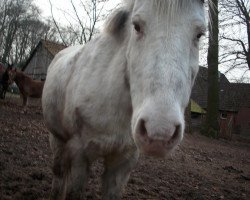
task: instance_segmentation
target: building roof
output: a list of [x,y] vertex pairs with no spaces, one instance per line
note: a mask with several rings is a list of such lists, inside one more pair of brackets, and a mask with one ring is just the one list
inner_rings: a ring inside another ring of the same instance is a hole
[[[220,73],[219,82],[219,93],[220,103],[219,108],[220,110],[236,112],[238,111],[240,107],[244,106],[245,107],[250,107],[250,84],[236,83],[230,83],[224,74]],[[200,69],[195,82],[192,92],[191,98],[200,105],[203,109],[207,109],[207,96],[208,84],[207,77],[208,70],[204,67],[200,67]]]
[[66,46],[62,44],[56,43],[51,41],[45,40],[40,40],[36,47],[34,49],[31,53],[31,54],[25,63],[22,67],[22,71],[24,71],[25,70],[27,66],[30,62],[40,46],[42,46],[47,49],[50,54],[54,57],[57,53],[66,48],[68,46]]
[[202,114],[205,114],[207,112],[193,100],[191,98],[191,112]]
[[250,84],[242,83],[231,83],[227,91],[221,91],[221,93],[225,93],[226,94],[221,96],[226,96],[225,104],[225,108],[231,108],[231,110],[236,110],[238,111],[240,107],[246,107],[250,108]]
[[60,44],[53,42],[49,41],[41,40],[43,46],[54,56],[59,52],[67,47],[68,46],[62,45],[64,44]]

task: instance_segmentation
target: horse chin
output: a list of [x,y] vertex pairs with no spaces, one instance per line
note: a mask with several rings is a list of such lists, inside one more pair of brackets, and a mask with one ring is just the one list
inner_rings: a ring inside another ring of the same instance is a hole
[[140,151],[142,152],[141,153],[144,155],[155,158],[163,158],[163,159],[167,157],[168,154],[169,156],[169,151],[165,151],[156,149],[144,149]]
[[177,144],[168,145],[163,142],[159,140],[160,141],[154,141],[153,143],[143,144],[137,141],[136,140],[136,144],[141,154],[145,154],[144,155],[156,158],[166,158],[168,156],[175,150],[179,143]]

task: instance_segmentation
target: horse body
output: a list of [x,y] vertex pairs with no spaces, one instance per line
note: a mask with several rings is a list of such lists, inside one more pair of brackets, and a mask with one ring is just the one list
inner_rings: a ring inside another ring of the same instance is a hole
[[192,86],[198,70],[198,50],[199,36],[203,30],[205,22],[203,4],[201,0],[180,0],[176,1],[164,0],[126,0],[125,7],[114,13],[108,22],[105,30],[100,36],[83,47],[70,47],[60,52],[54,59],[49,67],[42,98],[43,109],[45,121],[51,133],[50,142],[54,157],[52,193],[51,199],[80,199],[88,176],[90,164],[99,157],[104,157],[105,171],[103,177],[103,199],[119,199],[122,188],[127,182],[130,173],[137,161],[139,152],[158,157],[164,157],[178,145],[183,138],[184,126],[184,111],[187,106]]
[[[83,48],[77,49],[71,48],[61,52],[55,57],[56,62],[51,64],[46,80],[43,97],[43,108],[45,120],[52,134],[50,141],[54,153],[54,170],[55,174],[62,169],[67,170],[65,164],[69,162],[73,165],[82,164],[79,168],[72,167],[71,171],[74,175],[79,177],[79,183],[70,183],[64,180],[63,174],[54,177],[52,195],[52,199],[64,199],[62,192],[64,186],[58,188],[62,181],[65,185],[70,184],[67,187],[76,192],[71,194],[71,199],[78,199],[76,196],[80,195],[82,187],[87,181],[87,176],[91,162],[100,157],[105,157],[106,169],[104,181],[104,190],[112,189],[112,195],[116,196],[120,194],[120,189],[128,177],[128,173],[136,163],[138,155],[137,151],[130,134],[131,131],[130,122],[132,111],[129,89],[125,84],[126,80],[124,76],[125,64],[123,59],[119,61],[119,67],[112,57],[115,52],[114,48],[108,55],[100,55],[106,61],[107,65],[103,66],[101,62],[96,62],[96,56],[91,55],[87,49],[92,44],[101,40],[105,43],[108,41],[110,36],[106,38],[100,38],[88,44]],[[114,184],[114,180],[119,173],[122,179],[119,184]],[[106,191],[106,198],[109,199],[110,194]],[[67,55],[68,52],[75,52],[75,54]],[[83,89],[82,85],[90,86]],[[112,176],[112,180],[105,180]],[[73,62],[77,65],[68,65]],[[83,74],[80,77],[76,74]],[[65,53],[67,56],[67,61],[65,58]],[[82,69],[82,65],[87,66]],[[101,84],[105,88],[100,88]],[[62,146],[65,147],[62,152]],[[99,77],[101,73],[103,77]],[[56,85],[54,81],[58,81]],[[60,166],[60,169],[56,168]]]
[[44,83],[43,81],[33,80],[33,79],[22,72],[15,69],[8,71],[9,79],[9,81],[10,83],[15,82],[18,87],[23,100],[23,104],[24,108],[27,104],[27,101],[28,97],[37,98],[41,98],[44,85]]
[[[47,121],[48,125],[54,129],[55,129],[54,123],[55,119],[59,125],[60,123],[58,130],[54,130],[63,138],[65,135],[65,131],[69,134],[73,134],[67,136],[68,138],[73,137],[75,132],[81,132],[85,134],[86,130],[81,130],[81,124],[85,124],[90,126],[90,128],[94,128],[100,138],[92,138],[100,140],[100,144],[103,144],[103,139],[107,140],[106,135],[110,135],[112,139],[117,134],[122,134],[117,138],[127,137],[127,135],[122,133],[125,130],[130,133],[130,124],[128,122],[131,118],[132,111],[129,88],[126,86],[124,74],[125,66],[125,62],[121,58],[119,67],[115,61],[112,58],[116,51],[113,47],[110,53],[101,55],[100,51],[94,56],[89,53],[88,48],[94,44],[92,43],[108,42],[108,37],[99,38],[82,48],[76,48],[72,47],[58,54],[55,59],[57,62],[52,64],[48,71],[45,87],[46,91],[43,97],[45,100],[49,99],[50,103],[42,105],[45,111],[49,111],[52,109],[57,112],[45,112],[45,118],[50,117]],[[98,54],[105,60],[105,67],[103,63],[96,60]],[[72,53],[74,51],[76,52],[71,57],[67,57],[67,61],[65,58],[68,52]],[[113,121],[119,124],[119,126],[115,126],[109,121]],[[105,137],[101,139],[100,132],[104,132]],[[106,144],[110,147],[111,143],[115,143],[112,140]],[[104,119],[103,117],[103,113],[109,113]],[[61,80],[55,80],[55,77],[60,77]],[[52,84],[56,81],[61,81],[57,84]],[[75,65],[69,65],[69,63],[75,63]],[[84,85],[88,85],[88,87],[81,87]],[[62,126],[66,130],[62,130],[61,126]],[[99,77],[101,73],[103,77]],[[58,95],[54,95],[55,91]],[[62,118],[58,118],[58,116],[62,116]],[[104,88],[100,87],[101,84]],[[82,65],[87,67],[81,67]],[[114,141],[118,141],[116,138]]]

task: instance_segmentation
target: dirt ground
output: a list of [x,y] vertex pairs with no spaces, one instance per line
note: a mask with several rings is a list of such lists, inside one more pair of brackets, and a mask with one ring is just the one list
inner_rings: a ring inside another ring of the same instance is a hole
[[[183,142],[173,155],[163,161],[142,156],[132,174],[123,196],[123,200],[153,199],[158,200],[169,199],[198,200],[209,199],[213,200],[220,199],[232,200],[241,199],[250,199],[250,144],[246,142],[219,140],[210,139],[197,134],[186,135]],[[0,200],[44,200],[49,198],[51,183],[51,152],[49,148],[48,137],[48,132],[44,124],[41,107],[39,101],[32,102],[25,114],[21,112],[21,100],[18,98],[9,97],[4,101],[0,101]],[[92,166],[92,172],[86,192],[87,199],[100,199],[101,195],[101,183],[100,176],[103,170],[100,160]]]

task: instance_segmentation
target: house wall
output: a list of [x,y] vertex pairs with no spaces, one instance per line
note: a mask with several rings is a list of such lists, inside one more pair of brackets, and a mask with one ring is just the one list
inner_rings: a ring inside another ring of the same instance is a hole
[[191,125],[192,131],[200,131],[204,123],[205,118],[203,114],[197,113],[192,112],[191,115]]
[[236,123],[235,121],[236,128],[239,132],[239,134],[250,137],[250,108],[242,107],[241,107],[236,118]]
[[51,62],[53,58],[53,56],[49,53],[47,49],[46,49],[41,45],[40,44],[36,51],[31,60],[28,64],[24,72],[30,76],[34,79],[39,80],[45,80],[47,72],[48,67]]
[[235,113],[231,112],[230,112],[222,111],[224,112],[220,112],[219,123],[220,128],[219,137],[221,138],[228,139],[232,139],[232,134],[234,133],[235,119]]

